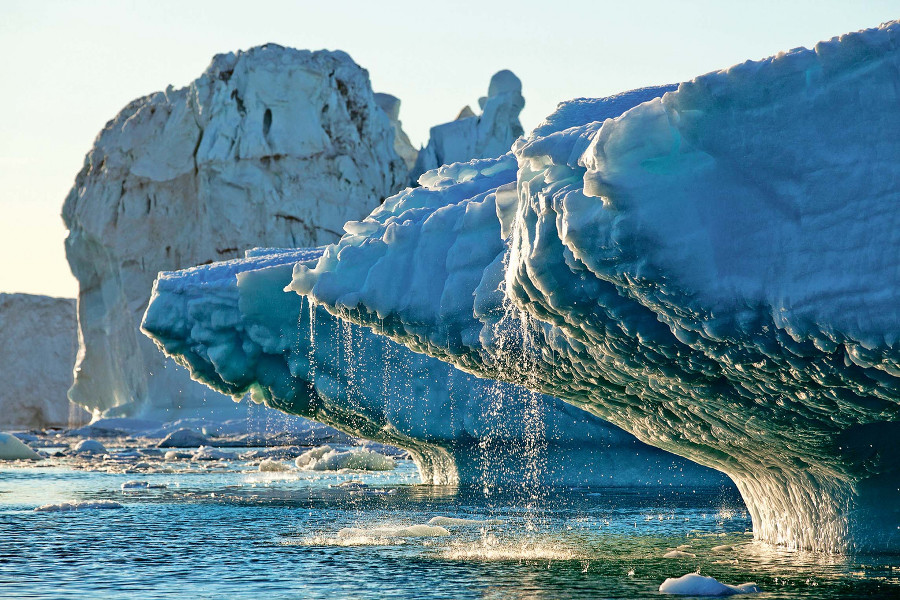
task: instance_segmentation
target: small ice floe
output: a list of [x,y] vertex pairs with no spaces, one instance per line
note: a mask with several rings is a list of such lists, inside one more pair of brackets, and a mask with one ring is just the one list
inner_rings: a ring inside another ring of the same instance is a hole
[[395,461],[391,458],[363,448],[340,451],[326,445],[305,452],[296,459],[295,463],[298,468],[305,471],[329,471],[345,469],[375,471],[382,471],[393,470],[396,465]]
[[220,450],[219,449],[207,446],[201,446],[191,455],[191,459],[195,461],[206,461],[229,460],[234,459],[234,454]]
[[43,505],[35,508],[34,512],[62,512],[82,510],[103,509],[114,509],[123,508],[123,505],[117,502],[106,500],[100,500],[98,501],[75,501]]
[[189,428],[182,428],[168,434],[166,437],[157,444],[157,448],[179,448],[200,447],[209,445],[210,441],[207,437],[201,433]]
[[734,547],[730,545],[720,545],[712,548],[711,549],[712,552],[732,552],[734,551]]
[[494,520],[480,520],[439,516],[431,518],[428,522],[429,525],[446,527],[451,526],[463,527],[468,526],[478,526],[492,524],[498,524],[502,521]]
[[149,482],[145,481],[136,481],[128,481],[121,484],[121,489],[138,489],[143,488],[145,489],[150,487]]
[[678,595],[703,596],[726,596],[740,594],[758,593],[762,591],[755,583],[746,583],[736,586],[724,584],[712,577],[702,576],[697,573],[690,573],[677,578],[668,578],[661,584],[659,591],[663,593]]
[[261,472],[282,472],[289,471],[290,467],[281,462],[274,460],[268,459],[264,459],[259,463],[258,470]]
[[77,454],[103,454],[107,453],[106,447],[99,441],[91,439],[80,440],[73,449],[73,452]]
[[676,550],[672,550],[663,555],[663,558],[671,558],[675,559],[680,558],[695,558],[697,555],[677,549]]
[[420,524],[403,527],[379,527],[366,529],[360,528],[347,528],[341,529],[336,536],[341,539],[356,538],[405,538],[438,537],[449,536],[450,532],[443,527]]
[[147,481],[132,480],[121,484],[121,489],[125,490],[154,489],[164,489],[169,486],[166,484],[152,484]]
[[164,456],[164,460],[169,462],[178,460],[183,459],[190,459],[193,457],[193,453],[182,451],[171,450],[166,452]]
[[7,433],[0,433],[0,460],[39,460],[43,457],[15,436]]

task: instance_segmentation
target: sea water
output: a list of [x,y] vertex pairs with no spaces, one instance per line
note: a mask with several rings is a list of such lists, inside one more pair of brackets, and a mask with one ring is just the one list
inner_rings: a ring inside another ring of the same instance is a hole
[[[658,590],[664,579],[696,572],[732,585],[754,582],[764,591],[752,598],[900,598],[900,556],[841,557],[781,551],[752,541],[750,520],[734,489],[558,488],[542,490],[539,501],[511,490],[499,494],[420,485],[413,462],[400,459],[393,471],[300,471],[260,472],[256,463],[238,460],[160,462],[145,468],[98,469],[63,457],[35,463],[0,463],[0,597],[7,598],[443,598],[665,598]],[[34,511],[37,506],[81,502],[85,508],[55,512]],[[99,500],[122,508],[88,508]]]

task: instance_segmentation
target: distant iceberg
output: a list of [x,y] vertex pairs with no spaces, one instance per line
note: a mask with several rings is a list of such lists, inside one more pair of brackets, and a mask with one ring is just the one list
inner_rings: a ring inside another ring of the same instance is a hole
[[509,381],[586,408],[646,441],[727,473],[736,481],[750,510],[757,538],[786,546],[830,550],[900,550],[900,315],[900,25],[896,22],[706,75],[620,114],[590,116],[604,102],[571,102],[500,159],[445,166],[422,176],[423,189],[396,194],[363,221],[346,225],[347,234],[314,262],[297,262],[291,287],[333,313],[481,376]]

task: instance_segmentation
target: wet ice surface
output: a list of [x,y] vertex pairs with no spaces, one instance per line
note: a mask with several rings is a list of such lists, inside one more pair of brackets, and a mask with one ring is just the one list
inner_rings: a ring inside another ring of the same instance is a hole
[[[51,458],[40,462],[0,462],[0,588],[1,596],[36,598],[130,597],[253,598],[626,598],[659,597],[662,581],[698,571],[730,586],[753,581],[764,591],[749,598],[884,598],[900,596],[900,557],[856,557],[851,559],[775,551],[752,541],[749,518],[732,490],[670,490],[569,488],[486,494],[422,485],[412,461],[399,459],[393,471],[260,471],[259,462],[275,457],[291,468],[296,449],[217,448],[228,456],[194,461],[197,449],[176,449],[173,457],[133,439],[103,440],[108,453]],[[71,503],[121,503],[121,509],[34,512],[39,505]]]

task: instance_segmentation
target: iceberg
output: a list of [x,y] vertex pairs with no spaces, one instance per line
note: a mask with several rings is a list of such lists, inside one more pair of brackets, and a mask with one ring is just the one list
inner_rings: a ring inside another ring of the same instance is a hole
[[422,190],[400,192],[362,221],[345,225],[346,235],[314,261],[297,261],[290,288],[337,316],[478,375],[502,380],[565,400],[631,432],[641,440],[727,473],[736,483],[751,513],[756,538],[789,547],[831,551],[898,551],[900,545],[900,236],[900,22],[891,23],[704,75],[621,113],[602,115],[611,102],[583,100],[567,104],[501,158],[445,166],[421,176]]
[[479,99],[481,114],[477,116],[469,106],[464,107],[455,120],[432,127],[427,145],[419,151],[414,166],[410,172],[410,184],[415,186],[422,174],[446,164],[480,158],[493,158],[507,153],[511,145],[524,132],[518,117],[525,104],[522,94],[522,84],[518,77],[509,70],[501,70],[493,75],[489,84],[488,95]]
[[87,413],[68,401],[66,394],[73,381],[72,370],[77,350],[76,309],[74,299],[27,294],[14,294],[0,293],[0,381],[4,382],[0,390],[0,426],[14,428],[41,428],[67,426],[86,421]]
[[[621,430],[556,399],[529,392],[522,387],[474,377],[432,357],[412,351],[364,328],[338,319],[300,295],[285,292],[297,261],[315,261],[324,251],[320,249],[257,249],[248,252],[248,257],[159,275],[142,326],[163,351],[188,368],[195,379],[237,399],[250,394],[251,399],[288,413],[307,417],[357,436],[409,449],[425,483],[486,487],[567,484],[673,486],[714,486],[731,485],[722,475],[646,445]],[[425,187],[413,194],[435,196]]]
[[241,52],[216,55],[204,73],[186,87],[158,92],[131,102],[100,132],[63,206],[63,217],[69,232],[65,247],[69,264],[79,283],[78,314],[79,347],[70,399],[99,416],[154,416],[171,419],[186,415],[239,416],[231,399],[192,383],[186,371],[169,364],[138,330],[157,272],[241,256],[244,250],[258,245],[287,246],[318,245],[338,240],[343,222],[363,216],[406,183],[409,170],[395,150],[395,127],[376,102],[367,73],[344,52],[302,51],[269,44]]

